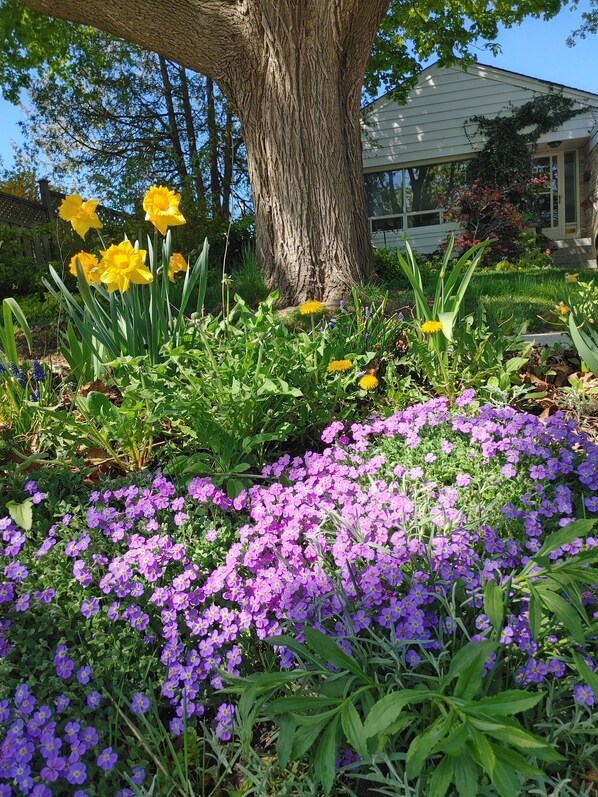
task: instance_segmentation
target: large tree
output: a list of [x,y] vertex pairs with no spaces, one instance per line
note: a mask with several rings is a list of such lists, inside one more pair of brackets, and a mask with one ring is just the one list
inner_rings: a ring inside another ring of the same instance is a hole
[[279,288],[284,303],[295,304],[309,298],[335,300],[368,271],[370,246],[362,173],[359,116],[361,94],[366,68],[375,40],[374,59],[384,62],[390,51],[395,75],[422,58],[437,53],[444,62],[467,53],[470,44],[480,38],[493,39],[499,20],[511,25],[529,14],[551,16],[562,6],[561,0],[526,0],[513,6],[502,3],[422,0],[170,0],[86,0],[25,0],[28,6],[46,14],[97,27],[214,79],[235,107],[243,129],[256,219],[257,251],[270,284]]

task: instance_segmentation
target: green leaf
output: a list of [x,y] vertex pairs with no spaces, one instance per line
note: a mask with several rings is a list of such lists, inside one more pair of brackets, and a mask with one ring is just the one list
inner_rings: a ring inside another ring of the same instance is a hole
[[576,652],[573,652],[573,657],[576,668],[580,676],[591,688],[594,693],[594,697],[598,699],[598,674],[590,668],[582,656]]
[[521,785],[515,770],[508,761],[497,760],[494,769],[491,780],[500,797],[518,797],[521,793]]
[[426,760],[434,749],[439,747],[442,749],[441,741],[451,732],[455,724],[456,716],[454,712],[451,712],[447,715],[439,718],[427,731],[416,736],[411,743],[408,749],[406,757],[406,770],[408,777],[415,778],[420,775]]
[[479,691],[482,682],[485,659],[497,648],[497,643],[490,641],[471,642],[460,650],[452,659],[448,674],[445,682],[449,682],[458,674],[458,679],[453,691],[454,696],[469,700]]
[[327,723],[324,719],[321,724],[301,727],[295,732],[293,739],[291,757],[294,761],[302,758],[313,745],[316,740]]
[[338,646],[334,640],[317,630],[306,626],[304,630],[305,639],[310,648],[324,660],[333,665],[341,669],[345,669],[357,676],[361,680],[367,682],[367,677],[354,659],[348,655]]
[[33,506],[31,497],[27,497],[23,502],[19,503],[12,501],[7,502],[6,507],[10,516],[16,525],[25,531],[29,531],[31,529],[33,516],[32,507]]
[[364,759],[368,757],[367,742],[362,721],[352,701],[347,699],[341,711],[341,719],[342,727],[348,742],[355,751]]
[[385,731],[389,726],[397,720],[404,707],[410,703],[419,703],[432,698],[435,693],[427,690],[404,690],[388,694],[375,703],[369,712],[364,723],[364,732],[367,739]]
[[504,617],[504,606],[503,591],[501,586],[492,579],[485,584],[483,599],[484,603],[484,611],[488,617],[493,627],[498,634],[501,631]]
[[537,593],[540,600],[549,611],[556,616],[572,635],[575,640],[581,643],[585,642],[585,635],[579,615],[573,607],[559,595],[549,590],[541,590],[538,586]]
[[512,725],[511,724],[501,729],[489,729],[487,733],[498,740],[508,745],[514,746],[524,750],[532,752],[535,757],[548,761],[561,761],[565,758],[552,749],[545,740],[526,731],[520,725]]
[[469,752],[466,750],[454,760],[454,778],[456,789],[460,797],[472,797],[478,793],[478,769]]
[[539,557],[545,556],[563,545],[567,544],[578,538],[582,538],[588,535],[596,525],[596,520],[584,519],[580,519],[567,524],[564,528],[546,538],[541,548],[533,559],[534,561]]
[[497,761],[525,775],[535,776],[543,774],[542,770],[530,764],[523,756],[513,749],[509,749],[493,743],[493,750]]
[[278,720],[278,731],[277,748],[278,762],[281,768],[286,768],[291,756],[293,740],[296,728],[296,724],[294,718],[289,714],[287,715],[281,715]]
[[598,376],[598,340],[595,332],[591,335],[583,328],[578,327],[575,320],[575,316],[572,311],[569,316],[569,329],[573,343],[578,353],[588,368],[594,375]]
[[536,640],[540,632],[542,620],[542,609],[538,595],[537,590],[530,585],[530,592],[528,608],[528,623],[532,639]]
[[337,746],[337,730],[339,722],[338,716],[334,721],[329,724],[316,751],[314,762],[314,769],[316,776],[321,783],[325,794],[329,794],[332,788],[335,776],[335,769]]
[[492,746],[488,740],[484,733],[472,727],[470,730],[471,738],[468,744],[468,748],[473,758],[480,767],[491,777],[495,765],[496,759]]
[[502,716],[514,714],[531,709],[535,706],[544,698],[544,692],[532,693],[522,690],[507,690],[494,696],[484,697],[459,708],[459,710],[472,715],[480,714],[494,716]]
[[339,699],[321,697],[297,696],[285,696],[275,700],[266,708],[265,713],[269,716],[274,716],[278,714],[283,714],[291,712],[301,712],[325,709],[335,706],[340,706],[343,701]]
[[454,769],[454,757],[445,755],[438,766],[435,768],[428,785],[427,797],[445,797],[447,791],[453,779]]

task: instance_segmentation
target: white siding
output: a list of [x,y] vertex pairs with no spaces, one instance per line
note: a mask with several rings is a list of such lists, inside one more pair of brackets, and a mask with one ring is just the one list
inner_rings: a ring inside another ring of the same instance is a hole
[[[430,253],[438,249],[439,245],[446,240],[450,233],[459,231],[461,227],[455,223],[446,223],[440,225],[411,228],[407,231],[406,237],[411,247],[416,251],[424,253]],[[372,242],[375,248],[404,249],[404,242],[403,231],[395,232],[375,232],[372,236]]]
[[[508,105],[520,106],[537,95],[549,93],[549,85],[540,81],[475,64],[466,72],[458,67],[443,69],[433,66],[423,72],[417,85],[411,92],[406,105],[402,106],[387,97],[381,98],[366,109],[364,114],[363,159],[365,169],[375,171],[394,165],[453,159],[466,156],[481,148],[484,140],[477,135],[476,126],[472,124],[466,125],[466,121],[474,115],[492,116],[508,112]],[[582,114],[569,121],[561,129],[543,137],[539,143],[557,140],[568,141],[586,140],[598,120],[598,96],[571,89],[565,89],[564,94],[594,107],[596,111]]]

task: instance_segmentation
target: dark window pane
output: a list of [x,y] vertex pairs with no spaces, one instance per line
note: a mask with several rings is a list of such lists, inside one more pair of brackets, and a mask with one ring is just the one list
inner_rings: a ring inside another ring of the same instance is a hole
[[382,216],[394,214],[399,214],[403,212],[403,200],[402,177],[403,173],[401,169],[392,171],[364,174],[369,216]]
[[373,219],[371,221],[371,226],[372,232],[395,231],[403,229],[403,216],[397,216],[397,217]]
[[441,214],[438,212],[433,212],[429,213],[425,213],[414,215],[410,215],[407,217],[408,221],[408,227],[419,227],[437,225],[441,223]]
[[405,205],[406,211],[423,211],[443,207],[446,203],[446,198],[453,190],[466,184],[467,161],[456,161],[447,163],[427,165],[405,169]]

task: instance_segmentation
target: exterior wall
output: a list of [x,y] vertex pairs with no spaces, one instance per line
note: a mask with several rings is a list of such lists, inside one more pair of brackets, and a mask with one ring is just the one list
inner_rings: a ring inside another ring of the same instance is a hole
[[[363,136],[363,162],[365,171],[377,171],[393,166],[458,159],[479,150],[483,145],[483,138],[479,136],[475,124],[465,124],[474,115],[495,116],[512,106],[521,106],[538,94],[549,93],[549,84],[529,78],[474,64],[467,72],[457,67],[443,69],[433,66],[424,71],[417,86],[413,89],[406,104],[399,105],[387,96],[376,101],[364,111]],[[564,89],[564,95],[594,106],[594,110],[575,117],[558,130],[541,138],[539,143],[557,140],[568,142],[586,140],[598,120],[598,97],[572,89]]]
[[588,153],[584,171],[588,179],[584,184],[582,196],[582,209],[585,210],[587,229],[586,235],[591,237],[594,248],[594,255],[598,261],[598,123],[593,131],[588,146]]
[[[531,78],[475,64],[466,72],[458,67],[441,69],[434,65],[422,73],[418,85],[411,91],[406,105],[399,105],[388,97],[381,98],[365,109],[363,127],[363,163],[365,172],[375,172],[404,166],[455,160],[468,157],[483,147],[484,139],[477,134],[477,125],[467,122],[473,115],[496,116],[514,106],[521,106],[539,94],[547,94],[554,85]],[[543,152],[555,152],[546,145],[559,141],[559,149],[580,149],[579,171],[581,210],[580,223],[582,235],[588,235],[593,219],[586,200],[590,191],[582,176],[590,169],[592,176],[590,185],[598,201],[598,96],[573,89],[563,88],[563,94],[591,108],[587,111],[573,118],[559,129],[540,138],[538,145]],[[375,232],[372,237],[374,247],[400,247],[405,234],[414,249],[430,253],[453,231],[460,229],[457,224],[442,224],[396,232]],[[587,144],[591,134],[593,143]]]

